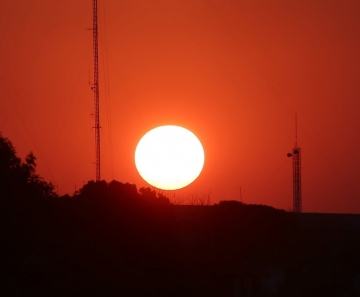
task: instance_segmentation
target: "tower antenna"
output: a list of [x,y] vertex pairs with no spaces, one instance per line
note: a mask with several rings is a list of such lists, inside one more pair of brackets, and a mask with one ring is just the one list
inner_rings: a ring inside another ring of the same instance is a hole
[[301,148],[298,146],[297,141],[297,113],[295,113],[295,145],[293,149],[292,148],[292,153],[288,153],[287,155],[288,157],[292,157],[293,163],[293,211],[298,213],[302,212],[302,202],[301,181]]
[[96,164],[95,162],[96,168],[96,181],[100,181],[100,127],[99,104],[99,80],[98,57],[98,27],[97,10],[98,6],[97,4],[97,0],[93,0],[93,47],[94,69],[94,80],[92,88],[94,92],[95,119],[95,123],[94,127],[95,131],[95,146]]
[[295,147],[297,147],[297,112],[295,112]]

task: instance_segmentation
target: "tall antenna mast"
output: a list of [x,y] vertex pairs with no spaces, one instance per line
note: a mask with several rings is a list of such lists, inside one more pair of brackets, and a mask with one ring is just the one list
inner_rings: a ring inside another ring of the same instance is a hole
[[95,127],[94,125],[95,133],[95,139],[96,169],[96,181],[100,181],[100,127],[99,104],[99,80],[98,57],[98,28],[97,9],[98,5],[97,4],[97,0],[93,0],[93,45],[94,67],[94,80],[92,90],[93,88],[94,94],[95,118]]
[[288,157],[292,157],[293,161],[293,211],[296,212],[302,212],[302,202],[301,181],[301,148],[298,146],[297,141],[297,113],[295,113],[295,145],[293,149],[292,148],[292,153],[288,153],[287,155]]
[[297,114],[295,111],[295,147],[297,147]]

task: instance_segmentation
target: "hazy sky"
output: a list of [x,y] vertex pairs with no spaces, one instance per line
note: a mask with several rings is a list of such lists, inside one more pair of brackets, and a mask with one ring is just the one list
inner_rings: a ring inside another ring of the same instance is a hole
[[[203,143],[206,156],[203,172],[191,186],[177,192],[178,196],[211,191],[212,202],[227,199],[238,199],[241,185],[243,202],[269,205],[288,210],[292,208],[292,160],[285,155],[294,147],[294,112],[298,112],[298,143],[302,149],[303,212],[337,212],[360,213],[360,158],[359,154],[360,106],[360,1],[338,0],[279,1],[203,0],[142,0],[99,0],[101,133],[102,179],[133,183],[139,187],[147,186],[135,169],[134,152],[138,141],[149,130],[159,125],[168,124],[180,125],[193,131]],[[32,150],[38,160],[38,173],[58,186],[59,194],[72,193],[86,182],[95,178],[94,118],[93,95],[89,85],[92,74],[92,11],[92,0],[1,0],[0,18],[0,132],[11,140],[22,158]]]

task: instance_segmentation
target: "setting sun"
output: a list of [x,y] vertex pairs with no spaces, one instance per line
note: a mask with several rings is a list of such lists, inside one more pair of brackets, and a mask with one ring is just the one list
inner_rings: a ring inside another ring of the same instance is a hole
[[138,171],[141,176],[146,182],[155,187],[166,190],[173,190],[182,188],[190,184],[199,176],[204,164],[204,150],[198,138],[193,133],[186,129],[179,126],[168,125],[158,127],[148,132],[142,137],[137,146],[135,153],[135,163]]

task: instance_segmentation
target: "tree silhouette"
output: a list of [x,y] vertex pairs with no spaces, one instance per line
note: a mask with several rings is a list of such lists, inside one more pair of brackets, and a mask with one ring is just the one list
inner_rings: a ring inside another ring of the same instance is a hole
[[167,205],[171,203],[170,202],[168,198],[159,191],[157,191],[148,187],[143,187],[139,189],[139,191],[140,197],[146,200],[147,201],[149,201]]
[[31,151],[26,157],[24,162],[16,155],[16,151],[11,142],[0,134],[0,195],[6,198],[20,198],[26,194],[26,196],[38,197],[53,197],[57,196],[54,190],[54,186],[50,183],[45,182],[36,172],[36,158]]

